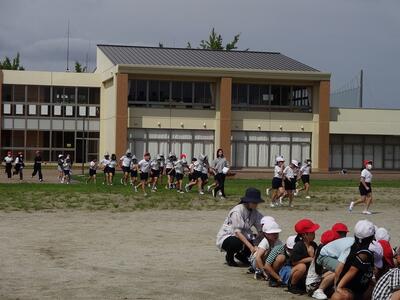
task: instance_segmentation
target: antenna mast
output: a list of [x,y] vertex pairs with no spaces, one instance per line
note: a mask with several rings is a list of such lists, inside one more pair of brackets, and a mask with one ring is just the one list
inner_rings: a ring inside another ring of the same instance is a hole
[[68,18],[67,33],[67,60],[66,71],[69,72],[69,42],[70,30],[69,28],[70,22]]

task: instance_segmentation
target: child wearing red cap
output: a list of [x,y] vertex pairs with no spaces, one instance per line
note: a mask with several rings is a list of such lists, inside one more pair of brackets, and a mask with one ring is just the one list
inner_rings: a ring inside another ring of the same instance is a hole
[[367,214],[368,215],[372,214],[369,210],[369,208],[372,202],[372,190],[371,186],[372,176],[373,178],[371,171],[373,162],[370,160],[364,160],[363,164],[364,168],[361,172],[359,188],[360,195],[361,197],[360,199],[356,201],[352,201],[349,206],[349,212],[352,212],[354,206],[358,204],[363,203],[365,204],[365,208],[363,212],[363,214]]
[[302,219],[295,224],[295,230],[297,234],[295,246],[294,246],[291,258],[291,262],[293,266],[290,280],[289,282],[288,291],[294,294],[305,294],[305,281],[307,272],[310,265],[313,260],[317,246],[314,241],[315,237],[315,232],[319,229],[319,225],[308,219]]
[[349,232],[348,227],[343,223],[335,223],[332,227],[331,229],[335,232],[342,238],[346,237],[348,232]]

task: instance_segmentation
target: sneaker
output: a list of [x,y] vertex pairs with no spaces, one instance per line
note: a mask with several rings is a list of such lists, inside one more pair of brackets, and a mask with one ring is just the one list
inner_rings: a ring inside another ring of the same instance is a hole
[[295,206],[292,204],[290,204],[289,207],[292,208]]
[[279,200],[279,204],[282,205],[283,205],[283,197],[280,197]]
[[228,255],[225,256],[225,257],[227,265],[233,267],[238,267],[238,265],[234,260],[233,258],[228,258]]
[[151,192],[155,192],[157,191],[153,188],[152,187]]
[[220,191],[218,191],[218,196],[222,196],[222,192]]
[[222,196],[219,198],[222,200],[226,200],[226,197]]
[[185,186],[185,191],[188,192],[189,192],[189,186],[187,183]]
[[312,295],[312,298],[316,299],[325,300],[323,299],[328,299],[327,295],[324,293],[322,289],[317,289],[317,291],[316,289]]
[[370,215],[373,213],[367,210],[364,210],[362,213],[366,215]]
[[202,191],[199,192],[200,195],[204,195],[204,192]]
[[186,193],[182,190],[180,190],[180,193],[182,194]]
[[256,270],[253,277],[256,280],[265,280],[265,277],[263,272],[259,270]]
[[143,194],[145,198],[147,196],[149,195],[146,193]]
[[266,191],[266,195],[269,196],[270,190],[270,188],[267,188]]
[[209,184],[207,187],[207,192],[210,192],[211,188],[211,186]]
[[154,186],[153,189],[157,191],[157,186]]
[[215,199],[216,196],[216,193],[214,188],[212,191],[212,195]]
[[150,189],[151,185],[151,184],[149,183],[147,184]]
[[277,206],[273,203],[271,203],[270,206],[272,208],[276,207]]
[[311,199],[311,197],[309,196],[304,197],[307,199]]
[[120,182],[122,184],[124,184],[123,179],[121,177]]
[[138,192],[138,190],[136,186],[134,186],[134,191],[137,192]]
[[349,212],[352,212],[354,206],[354,202],[352,200],[351,202],[348,209]]

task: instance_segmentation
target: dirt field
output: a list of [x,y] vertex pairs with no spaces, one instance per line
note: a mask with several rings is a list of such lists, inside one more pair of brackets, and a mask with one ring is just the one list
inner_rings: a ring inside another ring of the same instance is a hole
[[[212,211],[141,211],[129,213],[70,211],[58,210],[54,212],[37,212],[33,213],[17,212],[8,213],[0,212],[0,251],[1,255],[0,270],[0,299],[278,299],[307,299],[307,297],[292,296],[281,289],[268,288],[264,282],[256,281],[242,268],[231,268],[224,265],[224,255],[215,248],[215,236],[227,212],[222,210]],[[321,224],[320,233],[336,221],[344,221],[351,227],[364,216],[356,213],[350,214],[343,210],[332,205],[325,211],[293,211],[261,209],[263,213],[274,216],[284,229],[280,238],[284,239],[291,234],[294,221],[303,217],[312,218]],[[393,244],[400,242],[400,225],[398,208],[392,210],[388,205],[374,206],[375,215],[368,217],[378,225],[387,227],[391,233]]]

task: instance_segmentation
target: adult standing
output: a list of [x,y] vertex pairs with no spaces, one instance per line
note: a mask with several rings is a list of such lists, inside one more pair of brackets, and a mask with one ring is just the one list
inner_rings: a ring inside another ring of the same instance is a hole
[[35,177],[37,173],[39,177],[39,182],[41,182],[43,181],[42,168],[42,158],[40,152],[41,151],[36,151],[36,155],[34,159],[34,163],[32,177]]
[[12,165],[14,161],[13,157],[12,156],[12,152],[10,151],[8,151],[7,155],[3,160],[5,164],[5,172],[7,175],[8,179],[11,179],[12,177]]
[[217,184],[217,185],[212,191],[212,195],[215,197],[220,190],[221,194],[221,199],[225,199],[226,197],[224,188],[226,175],[229,170],[229,164],[225,157],[224,158],[223,148],[222,150],[221,148],[217,150],[216,157],[212,164],[212,168],[215,174],[214,178]]
[[256,237],[252,230],[254,226],[258,234],[261,234],[262,229],[261,224],[262,214],[257,209],[258,204],[264,201],[259,190],[254,188],[247,188],[245,195],[237,205],[231,209],[227,216],[217,235],[216,244],[219,249],[226,252],[226,263],[230,266],[238,266],[234,259],[235,258],[247,265],[249,265],[249,256],[256,251],[256,247],[253,245],[253,241]]

